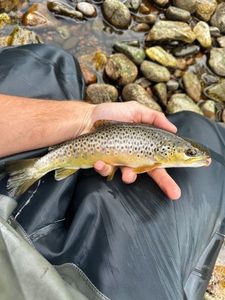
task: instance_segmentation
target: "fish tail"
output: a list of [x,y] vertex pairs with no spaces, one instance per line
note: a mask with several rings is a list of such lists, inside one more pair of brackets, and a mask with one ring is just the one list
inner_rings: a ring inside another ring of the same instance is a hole
[[39,172],[35,171],[34,165],[38,158],[34,158],[36,159],[30,159],[13,162],[7,165],[6,167],[6,171],[9,176],[9,178],[7,184],[7,188],[9,192],[9,196],[13,197],[18,196],[22,194],[39,179],[44,175]]

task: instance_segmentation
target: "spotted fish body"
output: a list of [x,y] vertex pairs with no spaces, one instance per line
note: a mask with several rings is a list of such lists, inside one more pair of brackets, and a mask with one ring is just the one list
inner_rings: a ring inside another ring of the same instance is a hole
[[61,180],[74,173],[79,169],[84,169],[93,167],[96,161],[100,160],[115,167],[120,166],[126,166],[130,167],[137,173],[142,173],[156,168],[188,166],[201,166],[209,164],[209,155],[207,151],[199,146],[191,143],[176,135],[161,129],[141,124],[113,122],[109,121],[98,121],[94,129],[91,133],[80,136],[73,140],[57,146],[52,149],[48,154],[37,160],[26,161],[28,162],[22,170],[18,163],[15,169],[13,165],[8,169],[12,176],[8,182],[8,186],[13,196],[23,193],[30,185],[50,171],[55,170],[55,180]]

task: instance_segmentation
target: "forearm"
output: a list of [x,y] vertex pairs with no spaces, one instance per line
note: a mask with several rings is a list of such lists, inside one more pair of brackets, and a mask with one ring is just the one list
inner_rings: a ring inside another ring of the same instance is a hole
[[52,145],[71,139],[85,132],[89,126],[91,113],[93,109],[93,105],[77,101],[63,101],[45,100],[29,99],[12,96],[0,95],[0,131],[1,135],[0,144],[0,157],[6,156],[11,154]]

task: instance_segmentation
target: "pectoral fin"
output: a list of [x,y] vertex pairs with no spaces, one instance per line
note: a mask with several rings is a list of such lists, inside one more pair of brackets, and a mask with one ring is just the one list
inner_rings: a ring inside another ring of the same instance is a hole
[[117,170],[117,167],[113,167],[112,171],[107,177],[107,181],[111,181],[113,179],[114,175]]
[[137,174],[139,174],[152,171],[153,170],[160,167],[162,165],[159,163],[155,163],[155,164],[148,166],[143,166],[135,168],[133,168],[133,171]]
[[75,173],[78,169],[68,169],[63,168],[55,170],[55,180],[59,181],[64,179],[69,176]]

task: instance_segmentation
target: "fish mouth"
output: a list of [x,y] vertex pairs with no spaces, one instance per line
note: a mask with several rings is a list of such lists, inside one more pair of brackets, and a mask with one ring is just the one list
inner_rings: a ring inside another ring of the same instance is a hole
[[188,160],[188,163],[189,165],[194,167],[194,166],[198,167],[199,166],[209,166],[211,164],[212,160],[210,156],[206,156],[208,157],[198,158],[192,158]]

